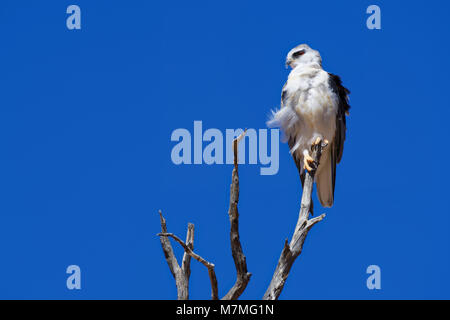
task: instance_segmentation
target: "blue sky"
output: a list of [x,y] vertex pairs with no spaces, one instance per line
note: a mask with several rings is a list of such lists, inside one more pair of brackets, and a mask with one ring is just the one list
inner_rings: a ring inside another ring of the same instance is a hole
[[[229,246],[228,195],[232,165],[174,165],[171,159],[171,133],[179,127],[192,131],[194,120],[202,120],[204,128],[264,128],[270,110],[279,105],[281,89],[289,71],[284,68],[284,57],[292,47],[305,42],[322,53],[324,69],[340,75],[351,92],[351,108],[343,160],[338,167],[334,208],[322,209],[316,200],[316,213],[327,213],[326,219],[314,227],[307,238],[303,253],[293,266],[281,299],[413,299],[450,298],[450,211],[447,205],[450,173],[447,166],[450,106],[446,96],[449,75],[448,2],[364,1],[225,1],[72,1],[2,1],[0,12],[0,152],[0,299],[176,299],[176,290],[156,235],[160,229],[157,209],[163,210],[170,231],[184,238],[187,222],[196,224],[195,250],[216,265],[220,296],[224,295],[236,279]],[[239,205],[241,238],[252,278],[242,299],[260,299],[268,286],[285,238],[290,238],[296,221],[301,191],[296,169],[285,144],[280,144],[280,169],[277,175],[260,176],[258,164],[240,166],[241,196]],[[208,299],[211,293],[205,267],[192,262],[191,299]],[[82,290],[70,292],[66,287],[66,267],[75,264],[82,269]],[[81,6],[82,30],[66,29],[66,7],[72,3]],[[371,291],[366,288],[366,268],[373,263],[381,268],[382,290]],[[366,8],[373,3],[381,7],[382,30],[368,30]],[[174,243],[179,258],[183,253]]]

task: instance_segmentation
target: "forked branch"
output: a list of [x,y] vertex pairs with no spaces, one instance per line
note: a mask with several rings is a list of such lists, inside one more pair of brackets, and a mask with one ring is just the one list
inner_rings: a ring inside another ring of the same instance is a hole
[[290,243],[286,240],[272,279],[268,288],[263,297],[264,300],[276,300],[280,295],[293,264],[302,251],[303,245],[307,235],[312,226],[322,220],[325,216],[325,214],[309,220],[309,214],[312,201],[311,199],[315,173],[320,161],[322,151],[327,145],[321,141],[319,143],[312,146],[312,157],[315,161],[316,165],[313,170],[305,172],[306,173],[301,202],[301,206],[297,223]]
[[211,263],[207,261],[197,254],[193,252],[191,248],[179,238],[175,235],[171,233],[159,233],[158,236],[163,237],[170,237],[172,238],[182,246],[185,251],[186,254],[203,264],[206,268],[207,268],[210,279],[211,285],[212,294],[211,292],[212,300],[218,300],[218,286],[217,279],[214,268],[214,264]]
[[[207,261],[193,251],[194,226],[189,223],[186,243],[172,233],[168,232],[165,220],[160,211],[160,216],[162,232],[158,234],[167,262],[176,282],[179,300],[188,299],[189,295],[190,258],[193,258],[201,263],[207,268],[211,284],[211,292],[212,300],[218,300],[218,283],[213,264]],[[251,275],[247,270],[246,258],[243,252],[239,235],[239,215],[237,206],[239,199],[238,153],[238,143],[245,137],[245,132],[233,141],[234,155],[234,168],[232,174],[232,181],[230,189],[230,204],[228,213],[231,225],[230,230],[230,238],[232,253],[237,273],[237,279],[234,285],[223,298],[223,300],[233,300],[238,299],[245,289],[250,279]],[[183,247],[184,253],[181,269],[179,266],[172,249],[169,237],[173,239]]]
[[[178,300],[185,300],[189,299],[189,288],[190,268],[190,264],[191,256],[185,252],[183,256],[182,266],[180,267],[174,254],[173,249],[169,240],[167,237],[160,237],[160,240],[163,251],[170,270],[175,279],[177,290]],[[188,224],[188,228],[186,240],[186,245],[191,251],[193,250],[194,236],[194,224]],[[161,228],[162,233],[167,233],[167,227],[166,222],[163,216],[161,211],[159,211],[160,218]]]

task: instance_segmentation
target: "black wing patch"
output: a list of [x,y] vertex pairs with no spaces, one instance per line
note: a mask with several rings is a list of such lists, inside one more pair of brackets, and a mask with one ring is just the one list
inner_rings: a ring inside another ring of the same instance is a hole
[[338,97],[338,109],[336,117],[336,129],[334,141],[332,142],[331,149],[331,160],[333,184],[333,191],[334,193],[336,174],[336,164],[340,162],[342,158],[344,146],[346,135],[346,116],[350,110],[350,106],[348,102],[348,96],[350,93],[350,91],[342,85],[342,82],[339,76],[329,73],[329,84],[331,88],[335,93]]

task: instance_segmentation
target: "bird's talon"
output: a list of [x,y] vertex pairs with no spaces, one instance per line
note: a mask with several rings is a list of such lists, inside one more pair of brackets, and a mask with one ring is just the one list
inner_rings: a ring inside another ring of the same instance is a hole
[[303,159],[304,165],[304,169],[311,171],[315,169],[313,168],[317,168],[317,165],[314,159],[310,156],[306,154],[304,156],[304,161]]
[[313,146],[319,145],[321,143],[322,139],[319,137],[317,137],[313,144]]

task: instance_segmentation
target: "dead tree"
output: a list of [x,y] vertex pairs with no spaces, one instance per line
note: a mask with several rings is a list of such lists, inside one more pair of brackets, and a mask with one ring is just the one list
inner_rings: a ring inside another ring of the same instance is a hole
[[309,231],[312,227],[314,225],[325,217],[325,213],[313,219],[309,219],[309,214],[312,200],[311,196],[313,187],[315,173],[320,161],[322,150],[327,146],[321,141],[317,144],[313,145],[312,149],[313,149],[312,157],[315,163],[312,170],[306,172],[298,220],[290,244],[286,238],[286,240],[280,257],[269,287],[263,297],[264,300],[277,300],[284,287],[285,282],[288,276],[292,266],[298,256],[301,254],[304,242]]
[[[319,164],[322,151],[327,145],[321,141],[312,146],[312,158],[316,161],[313,170],[306,172],[298,220],[290,243],[286,240],[273,276],[268,288],[263,297],[264,300],[276,300],[280,295],[293,264],[302,251],[304,242],[311,227],[324,218],[324,214],[315,218],[309,219],[309,214],[312,203],[311,197],[316,170]],[[209,262],[194,252],[194,225],[189,223],[185,242],[175,235],[168,232],[165,220],[160,210],[161,233],[158,234],[164,254],[170,270],[175,280],[179,300],[189,300],[190,259],[193,258],[201,263],[207,268],[211,285],[211,300],[218,300],[218,283],[213,263]],[[234,168],[232,174],[232,181],[230,189],[230,201],[228,214],[230,222],[230,236],[231,248],[237,274],[237,278],[234,285],[222,299],[227,300],[235,300],[245,291],[252,274],[248,272],[246,260],[239,237],[239,215],[238,211],[239,191],[238,160],[237,148],[239,141],[244,138],[245,132],[233,141],[234,155]],[[173,239],[183,247],[184,253],[180,267],[173,251],[169,238]]]

